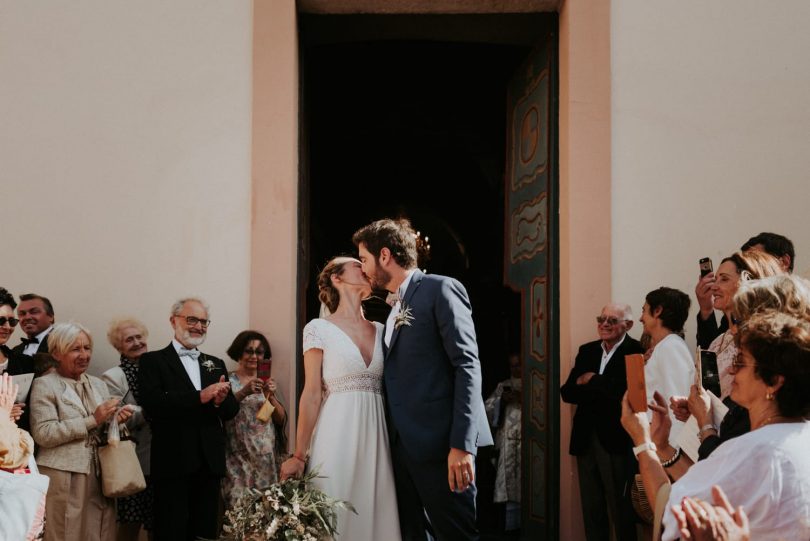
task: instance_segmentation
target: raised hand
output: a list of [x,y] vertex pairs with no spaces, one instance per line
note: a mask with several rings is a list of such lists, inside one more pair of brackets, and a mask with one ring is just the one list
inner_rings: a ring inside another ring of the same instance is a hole
[[682,422],[686,422],[689,419],[690,415],[688,404],[688,398],[681,396],[672,396],[670,399],[670,407],[676,419]]
[[706,424],[711,422],[711,401],[708,392],[703,388],[696,385],[691,385],[690,395],[688,399],[688,405],[689,411],[696,419],[699,426],[703,426]]
[[705,276],[701,277],[695,288],[695,293],[697,298],[700,311],[700,315],[701,319],[706,320],[712,313],[714,309],[711,291],[712,286],[715,280],[715,276],[712,271]]
[[750,530],[747,516],[741,507],[734,509],[720,487],[715,485],[712,489],[714,505],[697,498],[685,497],[681,504],[672,507],[672,511],[677,521],[681,539],[699,541],[750,541]]
[[652,441],[660,450],[667,446],[669,439],[672,423],[664,397],[658,391],[654,391],[654,401],[647,406],[653,411],[652,420],[650,430]]

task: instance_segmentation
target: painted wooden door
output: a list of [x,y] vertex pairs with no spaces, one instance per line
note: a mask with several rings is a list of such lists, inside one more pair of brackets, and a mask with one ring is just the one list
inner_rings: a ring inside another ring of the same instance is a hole
[[557,36],[555,32],[539,44],[511,81],[508,88],[507,165],[505,184],[505,284],[522,295],[521,336],[521,353],[523,365],[522,466],[522,539],[557,539],[559,528],[559,406],[558,392],[559,370],[558,352],[557,217]]

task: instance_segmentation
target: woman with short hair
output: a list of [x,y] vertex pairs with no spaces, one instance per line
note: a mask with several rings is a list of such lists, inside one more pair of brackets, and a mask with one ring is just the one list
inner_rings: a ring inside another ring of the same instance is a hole
[[41,473],[51,478],[46,503],[46,524],[45,541],[112,541],[115,537],[115,514],[113,501],[102,494],[95,454],[94,437],[103,432],[107,422],[118,412],[118,422],[125,422],[132,415],[130,406],[118,410],[119,398],[111,398],[106,384],[100,379],[85,373],[90,364],[93,345],[92,337],[87,329],[76,323],[56,324],[49,335],[49,350],[57,364],[55,371],[34,380],[31,396],[31,420],[32,436],[39,447],[36,458]]
[[151,430],[139,403],[138,374],[140,356],[147,351],[148,330],[143,323],[136,319],[129,317],[114,320],[110,324],[107,334],[108,342],[120,353],[120,364],[106,371],[102,376],[112,396],[122,397],[122,403],[131,406],[133,413],[126,426],[136,443],[136,452],[147,484],[146,489],[133,495],[117,499],[117,541],[136,541],[142,526],[151,535],[153,516],[153,490],[150,473]]
[[[279,390],[275,381],[269,377],[265,380],[259,378],[258,363],[271,361],[272,355],[269,342],[263,334],[256,331],[247,330],[239,333],[227,351],[230,358],[238,363],[238,369],[229,374],[229,380],[235,397],[240,404],[239,414],[225,424],[226,434],[226,466],[227,474],[223,481],[223,492],[226,503],[230,509],[249,488],[266,488],[278,480],[278,459],[284,451],[284,426],[287,418],[285,409],[278,396]],[[270,420],[265,421],[258,419],[257,414],[267,400],[273,409]]]

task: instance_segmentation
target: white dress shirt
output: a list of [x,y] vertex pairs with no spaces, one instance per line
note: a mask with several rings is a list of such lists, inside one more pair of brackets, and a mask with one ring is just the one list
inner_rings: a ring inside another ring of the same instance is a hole
[[385,329],[385,334],[384,338],[386,346],[390,346],[391,337],[392,337],[395,326],[395,319],[401,309],[401,300],[404,296],[411,281],[415,269],[406,270],[406,276],[405,278],[397,290],[397,297],[398,299],[392,308],[387,319]]
[[598,373],[602,375],[608,363],[611,359],[617,349],[624,341],[627,335],[626,336],[626,332],[622,337],[609,351],[605,350],[605,345],[604,340],[601,344],[602,348],[602,355],[600,367]]
[[42,343],[44,338],[49,334],[53,327],[49,325],[49,327],[37,335],[36,338],[39,342],[27,344],[23,350],[23,354],[28,356],[32,356],[37,353],[39,347]]
[[187,349],[175,339],[172,339],[172,343],[180,359],[183,366],[196,390],[201,391],[201,381],[200,366],[198,361],[192,357],[181,355],[180,354],[181,349]]

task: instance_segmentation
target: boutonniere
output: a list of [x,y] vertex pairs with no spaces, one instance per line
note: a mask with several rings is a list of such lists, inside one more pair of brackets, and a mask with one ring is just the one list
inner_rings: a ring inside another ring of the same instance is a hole
[[206,368],[209,373],[214,371],[216,368],[215,362],[214,364],[212,360],[206,359],[202,364],[203,367]]
[[414,319],[412,312],[412,308],[404,303],[401,304],[400,312],[394,317],[395,323],[395,329],[398,329],[402,326],[411,326]]

